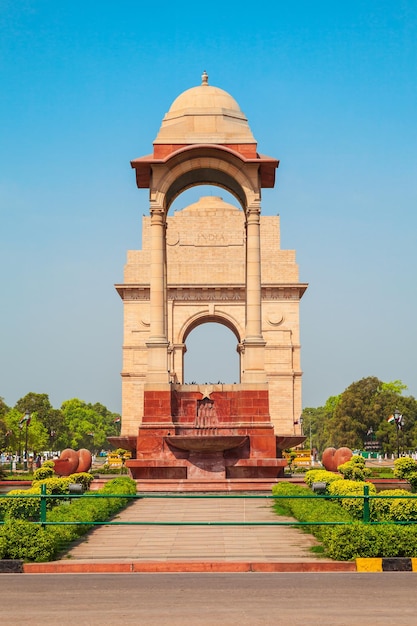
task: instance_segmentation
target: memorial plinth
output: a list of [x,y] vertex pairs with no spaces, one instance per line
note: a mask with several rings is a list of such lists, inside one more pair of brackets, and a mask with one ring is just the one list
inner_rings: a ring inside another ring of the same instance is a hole
[[186,385],[172,384],[163,389],[145,390],[144,402],[145,412],[136,442],[136,457],[127,461],[126,465],[134,479],[172,479],[176,478],[200,480],[277,478],[282,476],[286,463],[285,459],[277,458],[280,452],[268,412],[268,390],[266,385]]

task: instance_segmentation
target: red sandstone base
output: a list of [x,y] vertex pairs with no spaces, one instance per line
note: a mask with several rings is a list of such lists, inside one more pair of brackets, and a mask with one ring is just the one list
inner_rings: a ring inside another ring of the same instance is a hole
[[[157,389],[146,388],[144,396],[144,414],[134,446],[131,437],[122,438],[129,443],[134,457],[125,463],[133,478],[142,481],[176,482],[182,485],[222,485],[221,490],[234,490],[232,486],[250,481],[265,481],[269,483],[283,476],[286,460],[280,457],[281,449],[270,420],[268,390],[267,385],[159,385]],[[284,438],[287,444],[291,438],[296,440],[292,445],[302,442],[303,438],[289,436]]]

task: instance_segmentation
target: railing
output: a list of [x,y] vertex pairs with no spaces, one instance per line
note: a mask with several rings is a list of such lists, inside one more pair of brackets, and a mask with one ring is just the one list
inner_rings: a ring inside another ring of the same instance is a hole
[[[416,499],[416,495],[379,495],[369,494],[369,485],[364,485],[364,495],[344,495],[316,494],[306,491],[306,495],[225,494],[195,494],[181,493],[157,494],[153,493],[119,494],[106,494],[90,492],[86,494],[80,493],[58,494],[46,494],[46,485],[42,484],[40,494],[0,494],[0,498],[33,498],[40,499],[40,519],[31,523],[39,524],[43,527],[50,525],[87,525],[91,526],[110,525],[167,526],[289,526],[293,527],[304,526],[349,525],[358,520],[340,521],[261,521],[148,521],[144,520],[130,521],[111,520],[101,521],[47,521],[47,503],[49,499],[69,501],[83,497],[94,498],[119,498],[133,500],[150,498],[185,499],[202,499],[206,500],[215,499],[258,499],[275,501],[293,499],[322,499],[326,500],[345,499],[359,499],[363,501],[362,522],[369,524],[388,524],[408,525],[417,524],[417,520],[405,521],[371,521],[371,500],[380,499]],[[0,525],[4,524],[4,521],[0,521]]]

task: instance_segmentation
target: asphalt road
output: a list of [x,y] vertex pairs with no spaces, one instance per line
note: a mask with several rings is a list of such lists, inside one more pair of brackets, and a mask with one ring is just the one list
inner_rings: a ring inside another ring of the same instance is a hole
[[0,574],[0,624],[45,626],[65,624],[81,626],[179,625],[201,626],[228,625],[343,626],[364,623],[374,626],[386,625],[415,626],[417,621],[416,573],[326,573],[312,574],[287,573],[269,574],[248,573],[242,574],[167,574]]

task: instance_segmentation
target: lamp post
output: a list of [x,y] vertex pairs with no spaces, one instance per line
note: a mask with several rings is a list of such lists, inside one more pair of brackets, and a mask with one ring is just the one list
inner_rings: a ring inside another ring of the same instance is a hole
[[10,454],[10,472],[13,473],[13,456],[9,437],[13,434],[11,430],[7,430],[5,434],[6,444],[6,449],[9,456],[9,452]]
[[50,431],[49,443],[50,451],[53,457],[55,441],[56,431],[52,429]]
[[21,453],[22,455],[21,448],[21,440],[22,430],[19,424],[19,432],[18,449],[18,461],[20,464],[21,460]]
[[400,456],[400,448],[399,433],[402,428],[404,424],[404,420],[402,415],[398,409],[395,409],[394,414],[393,414],[395,422],[397,439],[397,458],[401,457]]
[[27,471],[28,465],[28,461],[27,463],[28,457],[28,427],[30,423],[30,412],[26,411],[24,416],[26,429],[25,432],[25,451],[24,466],[24,470]]

